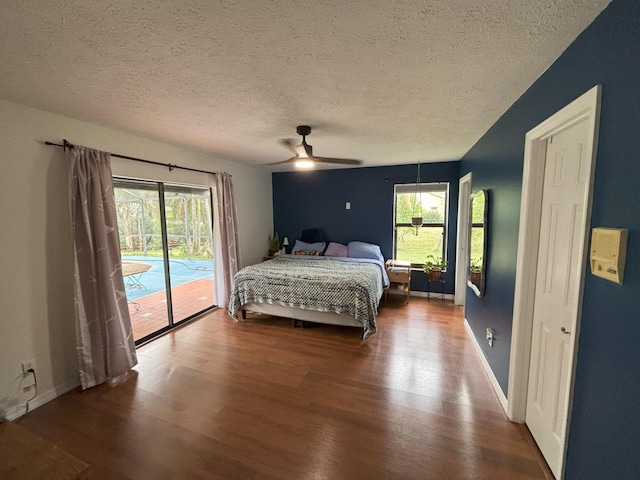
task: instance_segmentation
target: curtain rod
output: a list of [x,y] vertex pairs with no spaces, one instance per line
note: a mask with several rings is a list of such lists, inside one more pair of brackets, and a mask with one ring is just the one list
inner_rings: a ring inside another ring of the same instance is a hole
[[[173,171],[174,169],[178,169],[196,172],[209,174],[216,175],[216,172],[209,171],[180,166],[175,164],[165,163],[143,159],[135,157],[112,153],[110,153],[111,156],[124,159],[145,163],[160,166],[168,167],[169,171]],[[58,144],[53,142],[45,141],[45,145],[61,147],[65,149],[69,148],[70,149],[75,146],[69,142],[65,139],[63,139],[63,144]]]

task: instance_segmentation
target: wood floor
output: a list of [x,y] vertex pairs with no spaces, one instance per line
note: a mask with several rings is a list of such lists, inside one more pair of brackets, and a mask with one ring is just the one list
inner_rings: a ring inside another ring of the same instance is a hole
[[551,478],[525,427],[510,423],[500,407],[463,326],[460,308],[415,297],[405,306],[391,298],[380,306],[377,335],[363,344],[360,329],[341,327],[291,328],[291,321],[263,316],[236,323],[221,309],[140,348],[137,372],[127,382],[113,389],[103,385],[85,392],[72,391],[35,410],[20,423],[90,465],[94,479],[538,479]]

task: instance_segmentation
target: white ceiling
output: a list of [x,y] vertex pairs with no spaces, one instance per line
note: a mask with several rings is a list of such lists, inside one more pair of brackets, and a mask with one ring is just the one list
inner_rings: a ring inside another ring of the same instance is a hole
[[205,151],[219,157],[255,165],[283,160],[292,155],[277,141],[283,137],[296,138],[295,126],[306,123],[314,128],[308,140],[316,155],[358,158],[367,166],[458,160],[548,67],[611,0],[417,0],[413,2],[385,0],[3,0],[0,18],[0,98],[74,118]]

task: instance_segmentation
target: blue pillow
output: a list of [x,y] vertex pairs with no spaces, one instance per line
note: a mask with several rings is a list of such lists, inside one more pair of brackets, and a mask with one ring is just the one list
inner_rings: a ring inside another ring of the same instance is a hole
[[292,250],[293,255],[298,251],[315,251],[324,252],[326,244],[325,242],[307,243],[300,240],[296,240],[296,242]]
[[366,258],[379,260],[384,262],[384,258],[378,245],[362,242],[357,241],[353,241],[348,244],[348,257],[353,258]]

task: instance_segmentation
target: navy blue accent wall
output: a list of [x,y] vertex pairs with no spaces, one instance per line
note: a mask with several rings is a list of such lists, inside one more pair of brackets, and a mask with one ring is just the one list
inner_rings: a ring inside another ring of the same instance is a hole
[[497,337],[494,348],[482,347],[503,391],[507,386],[522,172],[525,133],[598,83],[602,85],[602,102],[591,227],[601,226],[629,228],[629,240],[624,286],[586,274],[572,415],[568,443],[566,479],[640,478],[640,276],[638,259],[640,252],[640,209],[636,200],[640,191],[640,3],[635,0],[614,0],[562,55],[492,127],[461,160],[461,174],[472,171],[474,188],[488,188],[491,193],[491,208],[489,228],[490,250],[488,257],[487,296],[481,300],[469,295],[465,316],[478,340],[483,340],[485,326],[495,326]]
[[[331,241],[346,244],[350,241],[362,241],[380,245],[384,258],[392,258],[393,248],[393,226],[394,184],[416,183],[417,164],[387,167],[378,167],[274,173],[272,177],[274,218],[274,227],[281,237],[287,236],[292,246],[303,229],[319,227],[325,230]],[[449,206],[447,247],[449,264],[448,271],[443,274],[447,293],[453,293],[455,265],[455,248],[457,225],[457,210],[459,179],[459,162],[440,162],[421,165],[421,182],[449,182]],[[426,275],[422,272],[413,272],[411,288],[417,291],[427,291]],[[345,209],[346,201],[351,203],[350,211]]]

